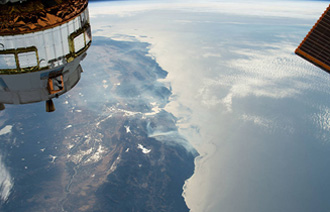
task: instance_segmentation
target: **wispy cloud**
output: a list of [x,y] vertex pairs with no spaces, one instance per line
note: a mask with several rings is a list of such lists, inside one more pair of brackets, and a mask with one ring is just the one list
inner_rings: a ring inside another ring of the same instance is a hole
[[319,109],[319,112],[312,115],[312,120],[318,128],[317,134],[316,136],[320,138],[323,142],[328,143],[330,142],[329,133],[330,135],[330,107],[325,106],[321,106]]
[[4,163],[3,162],[1,154],[0,156],[0,200],[1,200],[0,202],[5,202],[7,201],[12,189],[13,185],[13,180],[11,177],[11,176]]
[[[220,73],[218,77],[213,79],[208,79],[204,81],[204,85],[200,90],[199,94],[206,105],[210,105],[223,104],[226,108],[228,112],[232,112],[233,99],[238,98],[244,98],[249,96],[264,97],[279,99],[300,95],[302,91],[313,89],[319,89],[314,85],[309,83],[308,79],[315,77],[323,73],[319,71],[312,71],[305,67],[309,65],[293,54],[295,46],[289,43],[283,42],[265,46],[258,50],[253,46],[237,49],[233,49],[232,53],[236,55],[235,59],[228,60],[226,65],[232,72],[232,74],[226,72]],[[215,90],[227,91],[221,95],[215,96],[210,93]],[[259,47],[263,44],[256,44],[254,45]]]

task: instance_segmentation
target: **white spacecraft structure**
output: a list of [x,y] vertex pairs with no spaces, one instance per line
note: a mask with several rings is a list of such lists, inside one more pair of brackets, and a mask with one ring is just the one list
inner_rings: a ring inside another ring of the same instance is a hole
[[79,63],[86,57],[86,52],[91,44],[91,32],[88,9],[88,0],[0,0],[0,109],[5,109],[4,104],[26,104],[35,102],[46,101],[46,112],[53,112],[55,109],[52,99],[65,93],[74,87],[80,79],[82,69]]

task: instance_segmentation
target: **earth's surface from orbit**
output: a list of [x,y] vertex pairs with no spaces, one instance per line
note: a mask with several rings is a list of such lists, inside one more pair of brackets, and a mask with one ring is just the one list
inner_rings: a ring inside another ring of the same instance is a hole
[[84,71],[81,80],[73,90],[55,100],[56,112],[44,113],[44,103],[16,106],[7,105],[0,115],[0,211],[184,211],[203,212],[224,211],[229,212],[254,211],[330,211],[330,182],[330,76],[292,53],[329,4],[319,1],[155,1],[145,1],[105,2],[90,2],[89,7],[93,38],[93,42],[82,65]]

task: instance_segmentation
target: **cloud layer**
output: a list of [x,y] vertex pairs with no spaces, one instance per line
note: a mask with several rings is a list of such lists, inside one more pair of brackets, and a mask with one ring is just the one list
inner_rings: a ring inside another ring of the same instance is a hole
[[6,167],[4,163],[1,154],[0,156],[0,200],[1,200],[0,202],[3,202],[7,201],[10,194],[11,190],[13,186],[13,182],[9,172]]

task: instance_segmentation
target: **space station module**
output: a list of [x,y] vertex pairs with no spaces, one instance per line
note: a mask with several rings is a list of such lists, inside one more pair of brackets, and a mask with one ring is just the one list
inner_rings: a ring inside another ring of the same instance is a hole
[[46,101],[46,111],[51,112],[55,110],[52,99],[65,93],[74,87],[80,79],[82,70],[80,63],[86,55],[87,50],[91,44],[91,29],[89,20],[88,5],[88,0],[0,0],[0,109],[4,109],[4,104],[24,104],[43,101]]

